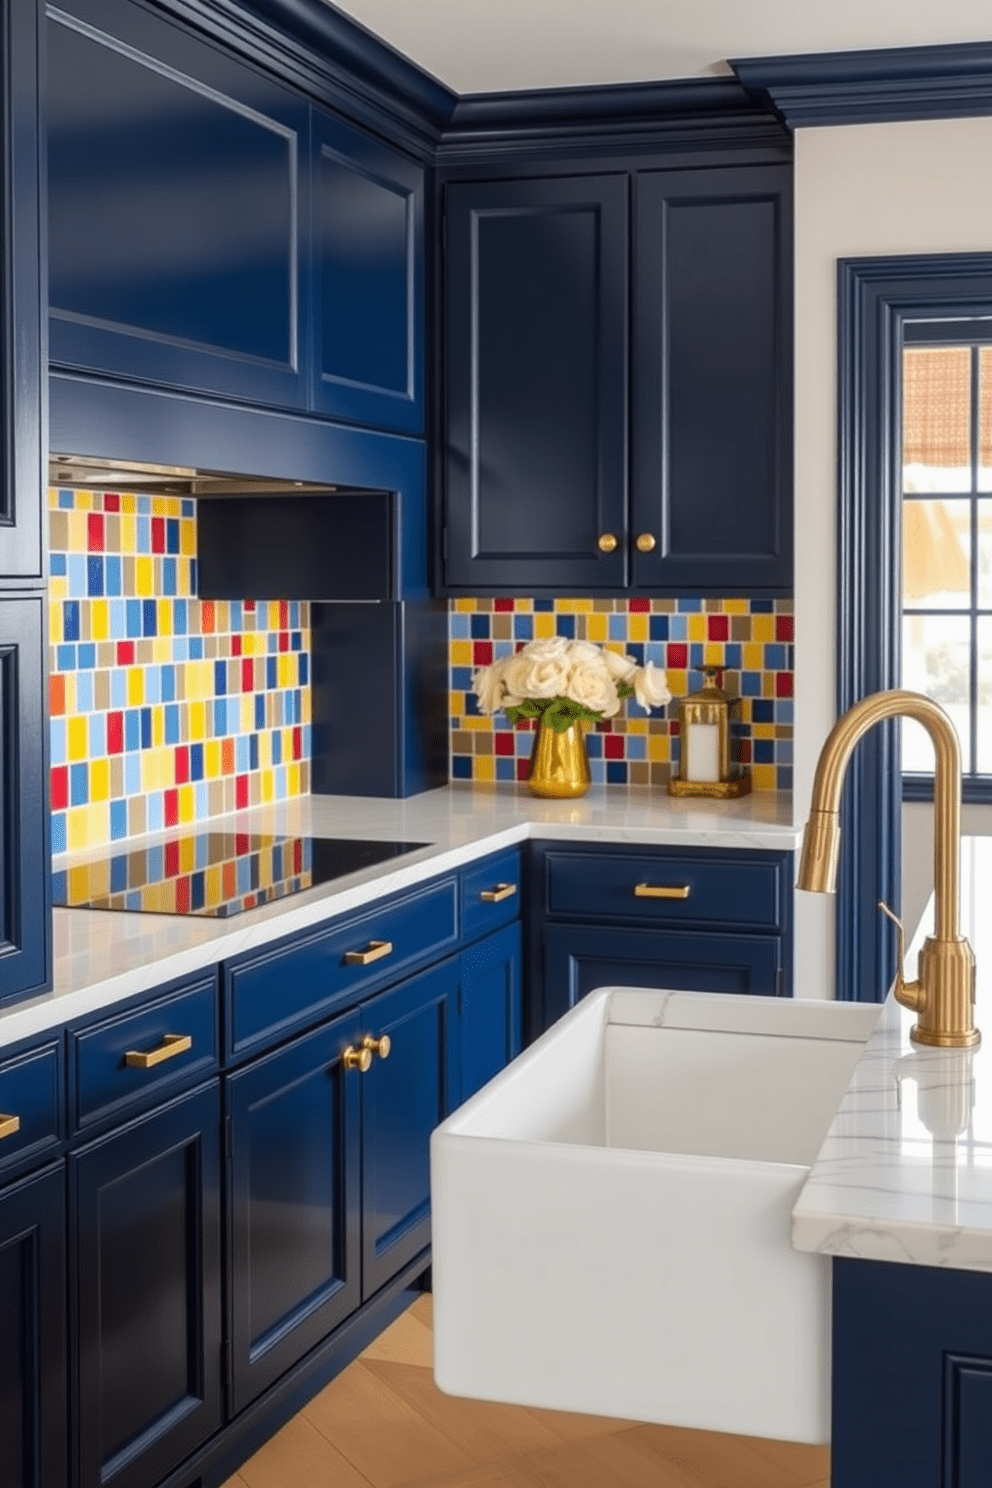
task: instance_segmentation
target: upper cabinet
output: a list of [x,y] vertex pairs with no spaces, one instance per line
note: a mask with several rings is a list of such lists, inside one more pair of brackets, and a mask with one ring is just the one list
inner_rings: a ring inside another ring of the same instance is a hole
[[368,426],[418,432],[423,423],[423,172],[419,163],[309,104],[301,94],[172,20],[126,0],[69,0],[49,17],[47,82],[51,365],[56,367],[323,415]]
[[786,164],[696,169],[641,169],[613,174],[455,183],[445,196],[445,583],[453,592],[641,592],[755,594],[790,592],[792,581],[791,373],[791,170]]

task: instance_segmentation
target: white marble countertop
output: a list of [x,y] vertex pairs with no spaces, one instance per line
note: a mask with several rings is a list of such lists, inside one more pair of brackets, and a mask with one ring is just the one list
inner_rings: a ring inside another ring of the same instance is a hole
[[[649,788],[594,788],[576,801],[542,801],[530,795],[524,786],[473,785],[466,782],[400,800],[355,797],[311,796],[210,821],[211,828],[318,836],[425,841],[430,847],[226,919],[67,909],[53,910],[54,990],[0,1012],[0,1047],[364,905],[530,837],[591,842],[793,850],[802,836],[793,824],[791,796],[762,792],[728,802],[673,798]],[[110,855],[112,847],[55,860],[56,869]],[[157,839],[129,840],[129,848]]]
[[[992,918],[988,913],[988,891],[992,881],[992,838],[969,838],[962,845],[962,932],[971,941],[977,961],[976,1023],[984,1038],[975,1050],[932,1050],[913,1045],[908,1035],[916,1016],[889,997],[792,1214],[792,1242],[796,1249],[857,1258],[992,1272]],[[927,913],[907,956],[906,976],[915,976],[916,952],[930,926]],[[801,970],[797,972],[796,996],[802,996]]]

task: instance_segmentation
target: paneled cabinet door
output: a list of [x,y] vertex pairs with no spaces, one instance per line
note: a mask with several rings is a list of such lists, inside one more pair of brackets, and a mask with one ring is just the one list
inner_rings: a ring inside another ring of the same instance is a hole
[[127,0],[65,0],[49,20],[47,63],[50,363],[282,406],[303,407],[307,396],[304,323],[308,294],[301,268],[302,226],[307,220],[307,107],[304,100],[165,17]]
[[361,1020],[352,1012],[233,1073],[227,1080],[227,1108],[230,1125],[230,1309],[233,1361],[231,1410],[239,1411],[348,1316],[360,1303],[360,1069],[348,1066],[344,1051],[360,1044]]
[[671,931],[558,925],[545,929],[545,1024],[546,1028],[590,991],[609,985],[696,991],[782,995],[782,938],[778,935],[724,935]]
[[0,1005],[44,990],[49,986],[51,966],[47,764],[49,754],[43,688],[46,671],[43,641],[43,593],[0,600],[0,759],[3,773],[0,824]]
[[502,1069],[520,1052],[522,1040],[522,1006],[521,925],[516,921],[462,952],[461,965],[459,1022],[460,1046],[460,1098],[465,1100]]
[[632,481],[633,585],[686,593],[792,592],[791,378],[791,167],[774,166],[637,173],[635,179],[634,314],[632,320]]
[[446,584],[452,588],[515,591],[618,588],[626,582],[625,531],[626,506],[628,178],[621,174],[449,185],[446,191],[445,330],[446,374]]
[[3,240],[0,244],[0,551],[0,586],[10,576],[40,584],[43,576],[41,479],[48,453],[43,444],[42,412],[47,371],[42,355],[43,342],[44,286],[39,250],[41,174],[41,144],[39,124],[39,27],[44,25],[44,6],[17,0],[0,0],[0,105],[7,158],[2,177]]
[[[364,1301],[430,1243],[429,1138],[433,1129],[455,1105],[457,1083],[456,1010],[459,958],[451,958],[362,1006],[363,1034],[375,1051],[371,1069],[362,1078],[362,1217],[362,1289]],[[380,1040],[389,1037],[388,1054]]]
[[67,1481],[65,1263],[65,1169],[61,1160],[56,1167],[0,1191],[0,1488],[63,1488]]
[[314,376],[310,402],[317,412],[370,426],[415,433],[423,432],[424,298],[424,172],[419,164],[324,112],[311,109],[311,153]]
[[159,1481],[222,1423],[222,1371],[220,1083],[216,1080],[70,1155],[71,1314],[74,1322],[73,1413],[77,1426],[78,1488],[144,1488]]

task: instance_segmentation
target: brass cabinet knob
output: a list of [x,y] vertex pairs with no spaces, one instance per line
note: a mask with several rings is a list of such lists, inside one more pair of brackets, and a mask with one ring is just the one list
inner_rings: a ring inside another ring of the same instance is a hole
[[192,1047],[193,1040],[190,1035],[164,1034],[160,1046],[150,1051],[129,1050],[125,1054],[125,1065],[130,1068],[149,1069],[189,1051]]
[[0,1116],[0,1139],[13,1135],[20,1130],[21,1122],[20,1117],[15,1115],[4,1114]]
[[384,1060],[388,1058],[391,1051],[391,1040],[389,1034],[384,1034],[377,1038],[367,1034],[363,1039],[362,1044],[363,1049],[369,1052],[370,1058],[375,1055]]
[[614,533],[606,532],[599,536],[598,541],[598,548],[604,553],[611,553],[616,550],[618,543],[618,539]]
[[636,537],[636,548],[642,553],[648,553],[654,550],[657,545],[657,540],[654,535],[648,532],[643,532]]
[[344,1068],[348,1070],[357,1068],[363,1075],[371,1068],[373,1056],[371,1050],[364,1046],[359,1049],[349,1045],[343,1052],[342,1061]]

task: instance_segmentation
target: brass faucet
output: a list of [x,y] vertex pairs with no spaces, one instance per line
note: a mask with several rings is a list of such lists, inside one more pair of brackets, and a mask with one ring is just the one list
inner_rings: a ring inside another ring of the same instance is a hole
[[972,1047],[980,1043],[980,1032],[974,1027],[975,963],[971,945],[959,932],[959,884],[961,768],[958,736],[947,713],[929,698],[908,690],[890,690],[869,695],[850,708],[835,724],[822,749],[815,772],[809,821],[805,833],[796,887],[816,892],[834,892],[840,839],[839,816],[841,790],[847,766],[857,742],[876,722],[903,715],[921,723],[930,735],[936,753],[934,843],[935,923],[933,936],[927,938],[919,954],[918,979],[908,983],[903,978],[904,938],[901,922],[884,902],[879,907],[896,923],[899,934],[899,964],[893,991],[899,1003],[920,1015],[910,1034],[915,1043],[946,1048]]

